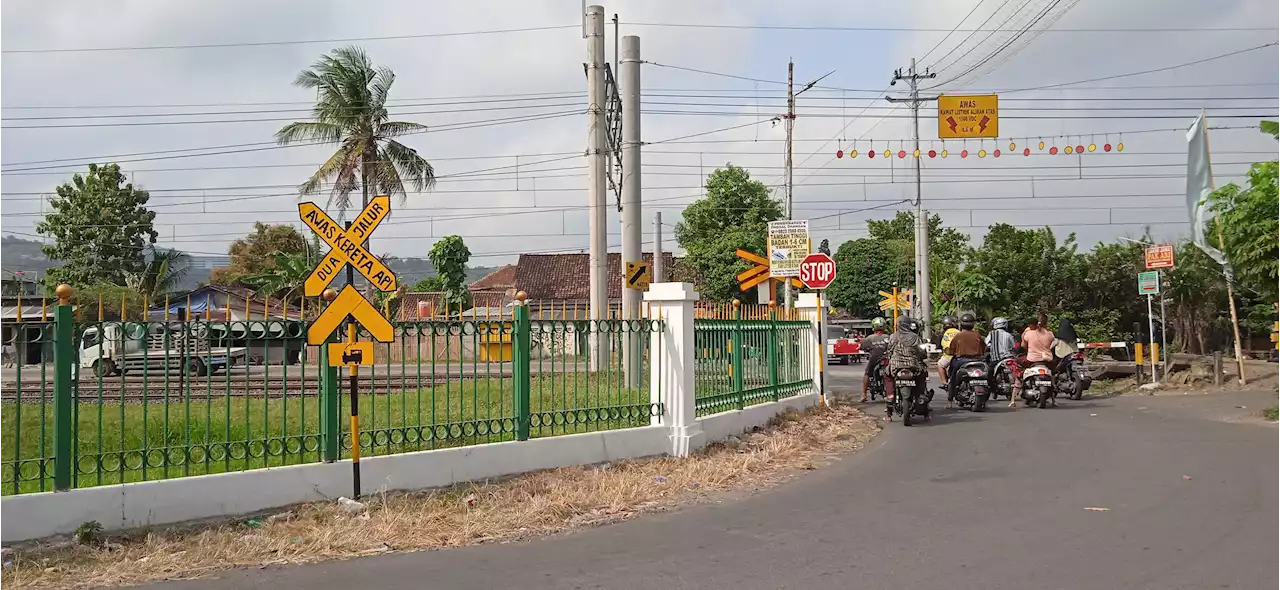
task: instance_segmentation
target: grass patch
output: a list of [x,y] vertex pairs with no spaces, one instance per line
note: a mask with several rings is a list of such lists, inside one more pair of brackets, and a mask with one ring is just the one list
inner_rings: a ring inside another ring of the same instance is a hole
[[[166,399],[161,392],[145,402],[83,402],[76,406],[77,487],[82,487],[234,471],[322,461],[322,402],[317,394],[284,398],[228,396],[216,390],[191,392],[190,398],[175,392]],[[397,388],[359,396],[363,456],[514,440],[514,380],[494,378],[452,381],[428,388]],[[649,388],[626,388],[617,374],[573,373],[531,378],[532,437],[536,437],[648,425]],[[51,401],[45,404],[4,404],[0,409],[1,454],[4,460],[0,488],[4,495],[52,490],[52,461],[39,461],[53,454],[53,409]],[[350,434],[349,395],[339,395],[340,432]]]
[[1280,406],[1273,405],[1262,410],[1261,415],[1267,420],[1272,421],[1276,421],[1280,420]]
[[760,488],[780,483],[806,470],[822,467],[840,454],[860,448],[879,430],[875,420],[845,405],[831,409],[816,407],[807,415],[792,413],[772,422],[768,430],[710,444],[704,451],[683,459],[664,458],[620,461],[595,467],[569,467],[513,477],[494,483],[471,483],[438,490],[370,495],[365,515],[353,517],[332,502],[306,504],[267,518],[242,518],[220,524],[169,528],[105,538],[91,545],[64,543],[17,547],[0,580],[7,587],[95,587],[139,584],[157,580],[195,578],[230,568],[303,563],[393,552],[452,547],[546,535],[627,519],[727,491]]

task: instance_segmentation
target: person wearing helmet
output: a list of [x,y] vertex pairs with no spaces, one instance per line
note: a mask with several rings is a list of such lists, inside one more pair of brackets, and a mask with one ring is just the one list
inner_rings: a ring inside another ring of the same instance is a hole
[[903,369],[909,369],[915,371],[917,375],[917,389],[923,398],[927,384],[927,366],[925,362],[927,356],[921,346],[924,342],[920,335],[921,325],[917,319],[908,317],[900,320],[898,327],[887,341],[886,352],[889,358],[889,368],[891,373]]
[[882,378],[880,371],[880,362],[883,358],[889,337],[885,329],[887,322],[883,317],[875,317],[871,322],[873,333],[862,340],[861,345],[861,350],[868,353],[867,364],[864,374],[864,378],[860,402],[868,402],[869,387],[872,380]]
[[945,316],[941,319],[943,330],[940,340],[938,344],[943,353],[940,357],[937,366],[940,382],[944,384],[948,383],[948,379],[947,372],[952,360],[952,356],[946,352],[950,344],[951,340],[959,331],[957,327],[957,319],[951,316]]
[[974,330],[976,319],[972,313],[965,313],[960,316],[959,331],[953,336],[944,352],[952,358],[949,370],[950,379],[947,383],[948,399],[949,404],[953,400],[959,368],[968,362],[977,361],[984,361],[987,350],[986,343],[978,333]]
[[1002,363],[1006,363],[1011,373],[1013,394],[1010,399],[1014,400],[1019,399],[1021,386],[1021,365],[1017,362],[1008,362],[1017,357],[1017,340],[1009,330],[1009,320],[1004,317],[995,317],[991,323],[992,329],[985,338],[993,379],[997,368]]

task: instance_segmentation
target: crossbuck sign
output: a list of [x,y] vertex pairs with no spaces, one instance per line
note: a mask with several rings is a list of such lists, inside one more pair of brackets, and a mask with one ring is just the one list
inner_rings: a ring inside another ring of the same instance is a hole
[[[361,211],[354,222],[345,229],[313,203],[299,203],[299,214],[303,222],[331,247],[304,283],[304,291],[307,296],[320,296],[341,270],[350,265],[380,291],[389,292],[397,289],[397,279],[394,273],[362,246],[379,224],[390,213],[390,197],[378,195]],[[394,329],[388,320],[349,282],[308,329],[308,344],[323,345],[348,315],[365,327],[376,341],[389,342],[393,339]],[[372,361],[372,355],[351,355],[354,365]],[[350,332],[348,346],[356,344],[353,340],[354,332]]]

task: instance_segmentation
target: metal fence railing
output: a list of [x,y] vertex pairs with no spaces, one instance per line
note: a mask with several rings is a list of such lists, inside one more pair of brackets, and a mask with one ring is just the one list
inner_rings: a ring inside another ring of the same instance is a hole
[[[59,305],[50,321],[6,324],[2,333],[6,351],[18,351],[0,373],[0,492],[6,495],[338,460],[350,456],[351,438],[346,370],[329,366],[324,348],[305,348],[306,323],[298,320],[220,321],[216,320],[76,322],[69,305]],[[651,399],[650,346],[663,324],[653,320],[575,320],[530,318],[526,307],[517,307],[494,319],[396,322],[394,342],[375,344],[375,365],[358,371],[361,453],[366,456],[647,425],[662,412],[661,399]]]
[[[717,314],[712,317],[728,315],[733,319],[695,318],[695,406],[697,415],[702,416],[778,400],[801,393],[811,387],[817,360],[816,353],[803,350],[805,331],[813,331],[812,324],[808,321],[778,319],[778,311],[770,311],[763,319],[745,319],[742,310],[732,310],[727,314]],[[750,317],[757,318],[764,314],[753,311]]]

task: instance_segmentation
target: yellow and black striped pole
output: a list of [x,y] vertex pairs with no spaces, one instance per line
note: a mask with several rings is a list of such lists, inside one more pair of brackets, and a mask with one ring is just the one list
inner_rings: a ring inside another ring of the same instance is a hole
[[[353,499],[359,500],[361,493],[360,466],[359,400],[358,393],[358,363],[348,363],[349,376],[350,404],[351,411],[350,424],[352,447],[353,484]],[[354,320],[347,319],[347,343],[352,346],[356,341],[356,326]]]

